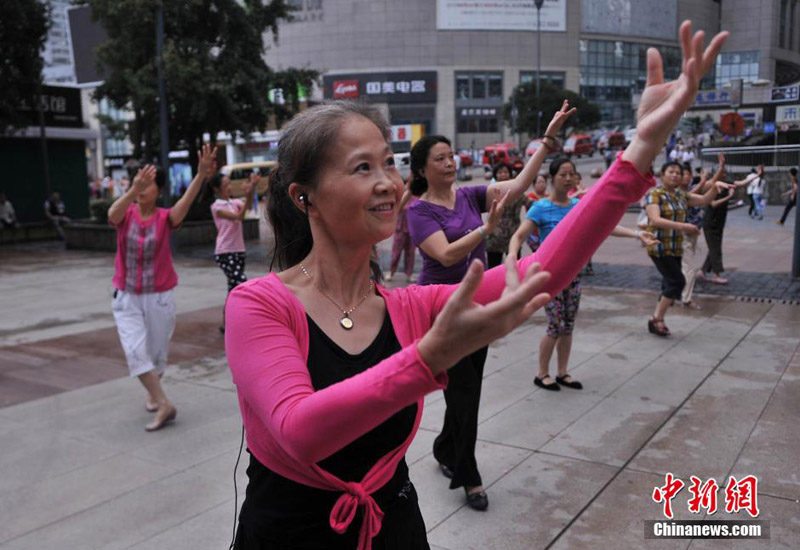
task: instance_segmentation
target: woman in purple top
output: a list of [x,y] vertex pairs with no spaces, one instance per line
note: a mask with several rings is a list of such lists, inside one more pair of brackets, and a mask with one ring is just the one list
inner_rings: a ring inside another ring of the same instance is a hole
[[[498,224],[506,203],[511,204],[518,200],[534,180],[550,148],[555,149],[556,136],[566,119],[575,111],[564,101],[561,109],[554,116],[545,134],[545,147],[540,147],[517,177],[492,185],[492,193],[487,193],[487,186],[455,187],[456,170],[450,141],[442,136],[433,135],[424,137],[416,143],[411,152],[412,193],[420,198],[408,208],[409,231],[414,245],[420,248],[423,264],[418,284],[459,284],[473,260],[477,259],[487,265],[485,240]],[[451,479],[450,488],[464,487],[468,505],[477,510],[484,510],[489,506],[475,458],[478,416],[483,370],[488,348],[484,347],[465,358],[449,371],[449,383],[444,393],[447,406],[442,431],[434,442],[433,453],[444,475]],[[489,211],[487,223],[481,219],[481,213]]]

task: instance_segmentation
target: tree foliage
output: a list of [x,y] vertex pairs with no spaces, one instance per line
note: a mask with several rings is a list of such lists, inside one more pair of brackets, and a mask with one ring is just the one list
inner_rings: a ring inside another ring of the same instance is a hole
[[[535,135],[538,111],[542,111],[541,127],[540,131],[544,132],[553,114],[560,109],[564,99],[568,99],[571,107],[577,107],[577,112],[569,120],[568,125],[580,128],[588,128],[599,123],[601,116],[598,107],[575,92],[563,89],[548,83],[541,83],[541,100],[537,99],[535,82],[520,84],[515,89],[511,99],[504,107],[504,115],[513,132]],[[517,110],[516,127],[512,115],[512,100]]]
[[[170,150],[188,148],[192,156],[199,146],[204,132],[209,132],[213,138],[219,130],[234,134],[265,130],[272,116],[279,123],[291,116],[299,107],[295,92],[299,85],[309,88],[319,73],[310,69],[292,69],[281,72],[272,71],[264,61],[264,33],[270,32],[277,37],[279,21],[290,17],[290,9],[285,0],[164,0],[163,4],[164,18],[164,74],[167,92]],[[135,116],[128,129],[137,157],[153,158],[158,150],[158,91],[155,34],[155,16],[160,0],[80,0],[92,7],[93,15],[105,28],[109,39],[98,48],[98,60],[106,82],[96,91],[99,98],[108,98],[115,106],[131,108]],[[287,105],[274,105],[268,100],[269,89],[283,87]]]
[[20,105],[24,102],[31,104],[41,83],[43,62],[42,53],[49,25],[49,15],[46,5],[38,0],[4,0],[2,17],[0,17],[0,73],[0,134],[8,128],[29,124],[29,120],[19,112]]

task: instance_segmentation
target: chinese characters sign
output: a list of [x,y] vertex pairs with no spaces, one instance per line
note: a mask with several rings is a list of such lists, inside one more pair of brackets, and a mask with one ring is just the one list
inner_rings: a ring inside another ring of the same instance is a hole
[[[46,126],[51,127],[74,127],[79,128],[83,126],[80,90],[72,88],[51,86],[42,86],[42,95],[38,99],[43,112]],[[23,102],[19,105],[19,111],[27,116],[32,126],[39,126],[38,110],[35,97]]]
[[720,90],[702,90],[697,93],[694,106],[719,105],[729,105],[731,102],[731,95],[728,91]]
[[775,87],[772,90],[771,98],[772,102],[781,102],[800,101],[800,85],[795,85],[791,86]]
[[377,73],[339,75],[326,75],[323,79],[323,90],[325,99],[364,98],[374,102],[385,103],[405,103],[436,102],[437,96],[437,73],[433,71],[417,72]]
[[800,124],[800,104],[796,105],[776,106],[776,118],[775,122],[778,123]]
[[[437,0],[437,30],[504,30],[535,31],[537,27],[537,12],[534,0],[497,0],[489,2],[481,0]],[[541,30],[549,32],[566,32],[566,0],[545,0],[541,12]]]

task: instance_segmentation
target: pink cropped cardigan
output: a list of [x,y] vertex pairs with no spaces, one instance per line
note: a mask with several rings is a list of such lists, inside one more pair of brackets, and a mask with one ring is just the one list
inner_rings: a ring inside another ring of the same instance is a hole
[[[330,525],[338,534],[346,531],[360,506],[364,510],[358,550],[370,550],[372,538],[379,532],[383,513],[370,495],[390,479],[418,429],[425,395],[446,386],[446,374],[434,377],[418,353],[417,342],[427,332],[457,285],[412,286],[390,290],[378,285],[402,350],[366,371],[315,392],[306,366],[309,338],[306,313],[301,303],[273,273],[238,286],[228,297],[226,309],[226,352],[237,392],[249,450],[262,464],[280,475],[308,486],[342,493],[331,512]],[[654,182],[652,175],[642,176],[632,164],[619,159],[553,231],[536,253],[517,262],[520,274],[534,261],[553,276],[542,290],[554,295],[569,283],[614,228],[630,204],[637,202]],[[345,482],[318,467],[318,463],[413,403],[419,406],[414,428],[402,445],[376,462],[360,482]],[[505,285],[504,265],[486,272],[474,301],[484,304],[499,298]]]

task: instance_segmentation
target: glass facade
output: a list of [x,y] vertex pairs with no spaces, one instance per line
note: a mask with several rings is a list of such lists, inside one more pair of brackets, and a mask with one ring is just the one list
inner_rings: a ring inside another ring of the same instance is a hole
[[741,79],[745,82],[751,82],[757,80],[759,76],[759,51],[755,50],[754,51],[736,52],[726,52],[719,55],[716,62],[716,67],[715,88],[721,88],[733,79]]
[[[646,52],[649,44],[618,41],[598,40],[579,40],[580,58],[580,94],[585,98],[597,104],[600,109],[602,123],[609,125],[625,125],[633,122],[632,95],[644,90],[646,79]],[[680,73],[682,59],[680,49],[676,47],[658,46],[664,62],[664,75],[667,80],[676,78]]]
[[[541,71],[541,83],[554,85],[560,89],[565,89],[565,72],[551,72]],[[536,77],[536,71],[520,71],[520,84],[524,84],[530,82],[534,82]]]
[[[127,138],[115,135],[107,130],[104,123],[102,130],[103,140],[104,156],[111,157],[118,157],[132,155],[133,151],[132,145]],[[120,122],[125,121],[131,118],[131,113],[114,107],[105,97],[99,101],[99,114],[114,122]]]
[[501,72],[471,72],[467,73],[456,73],[456,100],[487,99],[503,99],[503,76]]

